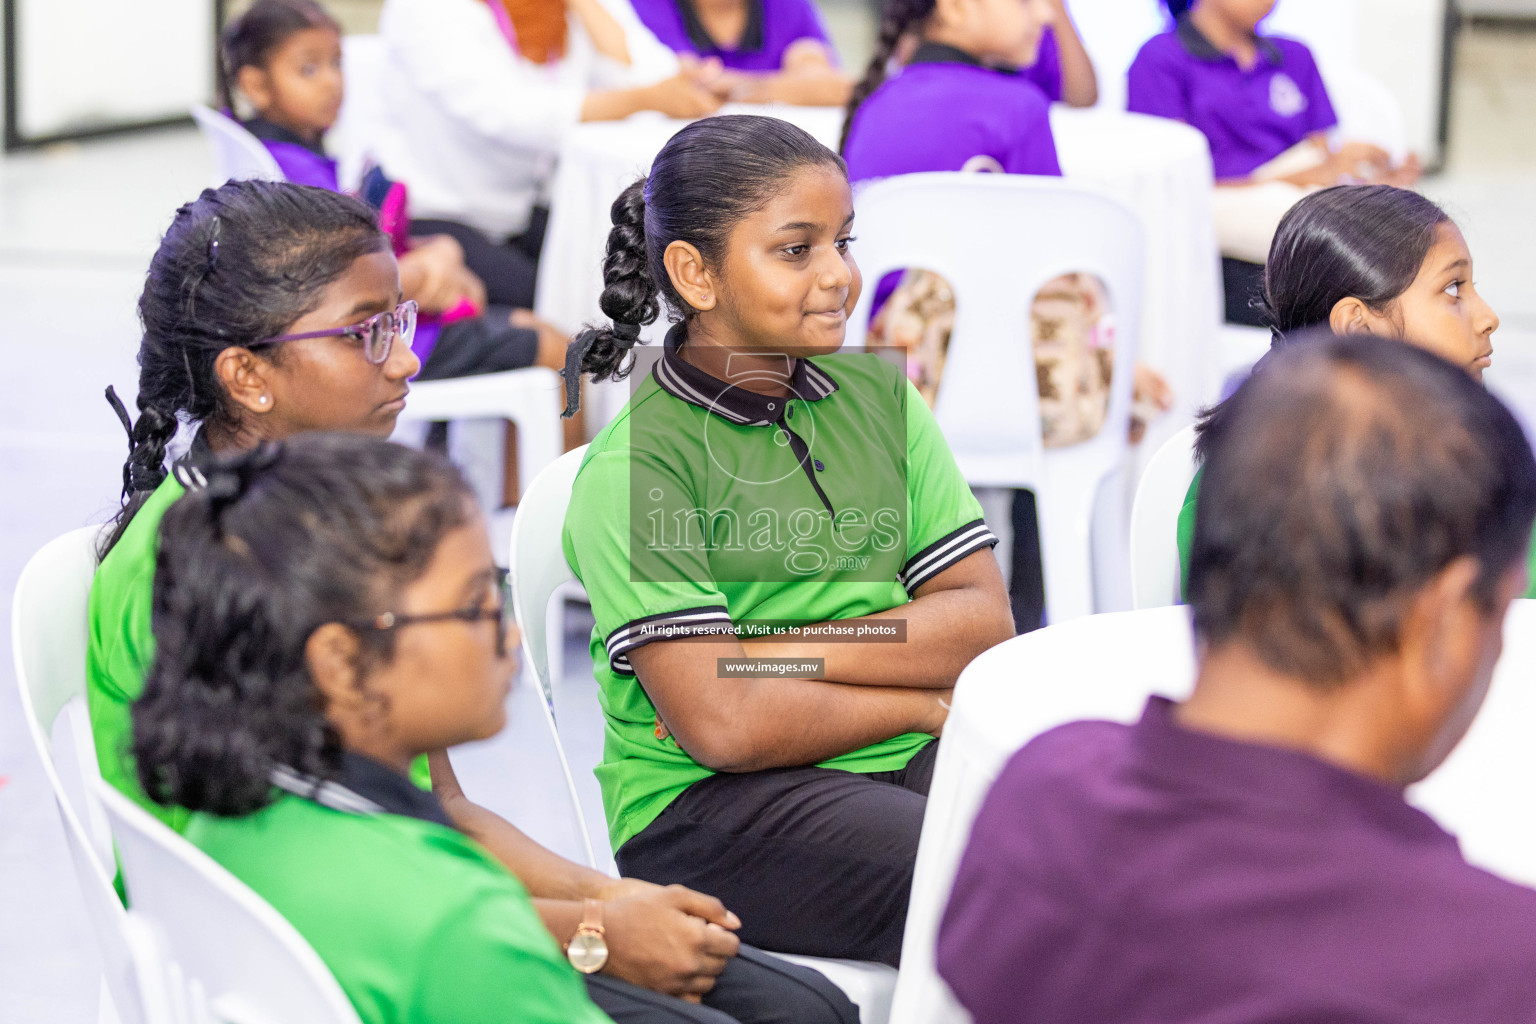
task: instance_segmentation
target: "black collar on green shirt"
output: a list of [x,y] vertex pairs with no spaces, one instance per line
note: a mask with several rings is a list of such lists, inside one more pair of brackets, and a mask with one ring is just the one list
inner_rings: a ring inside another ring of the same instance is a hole
[[[676,0],[690,41],[700,54],[706,55],[726,49],[709,35],[699,16],[693,0]],[[763,0],[747,0],[747,21],[741,38],[734,50],[738,52],[754,52],[762,50],[764,44],[763,9]]]
[[337,811],[363,815],[388,813],[432,822],[450,828],[454,827],[434,795],[417,787],[408,777],[370,758],[345,750],[341,755],[340,776],[335,780],[323,780],[308,776],[282,765],[273,770],[271,780],[274,786]]
[[[1216,62],[1231,59],[1228,55],[1219,50],[1195,25],[1189,14],[1185,13],[1179,16],[1176,21],[1175,33],[1179,42],[1188,53],[1199,59],[1211,62]],[[1280,65],[1282,58],[1279,49],[1269,40],[1262,36],[1255,34],[1254,38],[1257,49],[1270,65]]]
[[319,141],[309,142],[292,130],[260,117],[256,117],[244,122],[243,125],[250,134],[262,141],[278,142],[300,146],[319,156],[328,157]]
[[[679,348],[685,335],[685,324],[676,324],[667,334],[662,355],[652,372],[660,388],[674,397],[704,409],[730,422],[746,426],[768,426],[778,421],[784,414],[783,399],[763,395],[722,381],[687,362],[680,355]],[[789,374],[790,397],[807,401],[820,401],[839,389],[837,381],[807,359],[795,359]],[[784,356],[787,365],[791,357]]]

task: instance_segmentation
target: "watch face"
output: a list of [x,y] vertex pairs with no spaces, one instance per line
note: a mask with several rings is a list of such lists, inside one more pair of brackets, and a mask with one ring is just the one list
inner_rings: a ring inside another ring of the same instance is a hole
[[601,934],[591,931],[579,931],[570,941],[566,951],[570,962],[580,973],[589,974],[597,972],[605,965],[608,958],[608,951],[605,940]]

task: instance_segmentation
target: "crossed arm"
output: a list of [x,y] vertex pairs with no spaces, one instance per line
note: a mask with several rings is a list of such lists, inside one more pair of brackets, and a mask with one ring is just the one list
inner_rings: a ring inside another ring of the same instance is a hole
[[[666,729],[692,758],[714,771],[739,772],[812,764],[909,732],[939,733],[947,716],[947,699],[959,673],[977,654],[1014,635],[1008,600],[995,556],[989,550],[975,552],[920,586],[909,603],[868,617],[839,623],[906,620],[906,641],[837,643],[715,639],[658,641],[628,652],[630,661]],[[825,658],[825,670],[821,679],[721,676],[717,658],[747,657]]]

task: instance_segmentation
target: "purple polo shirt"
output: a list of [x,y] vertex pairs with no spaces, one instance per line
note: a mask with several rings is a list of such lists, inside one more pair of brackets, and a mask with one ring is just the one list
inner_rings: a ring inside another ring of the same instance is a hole
[[254,118],[244,123],[244,127],[268,148],[288,182],[322,188],[332,191],[339,191],[336,161],[329,158],[318,144],[311,144],[291,130],[262,118]]
[[721,47],[708,34],[698,17],[691,0],[633,0],[633,8],[641,20],[663,44],[677,52],[719,58],[725,67],[736,70],[762,72],[780,70],[786,49],[802,38],[822,42],[835,61],[835,53],[817,8],[810,0],[748,0],[748,22],[737,49]]
[[924,42],[901,72],[881,84],[855,111],[844,153],[851,182],[909,173],[961,170],[972,157],[990,157],[1006,173],[1057,176],[1061,174],[1049,120],[1049,102],[1040,87],[1023,75],[980,65],[971,55],[947,46]]
[[1217,180],[1241,179],[1311,135],[1334,127],[1338,121],[1311,52],[1302,42],[1278,37],[1258,37],[1258,61],[1252,69],[1245,71],[1201,34],[1187,14],[1179,17],[1174,29],[1152,38],[1143,46],[1127,73],[1128,110],[1183,121],[1201,131],[1208,138]]
[[1052,730],[1029,744],[1008,763],[979,812],[940,930],[938,970],[979,1024],[1025,1021],[1091,1021],[1101,1024],[1439,1023],[1536,1021],[1536,893],[1466,864],[1455,840],[1389,786],[1295,751],[1229,740],[1178,726],[1170,702],[1153,697],[1136,726],[1084,721]]
[[1020,75],[1035,83],[1045,94],[1050,101],[1059,102],[1062,98],[1063,84],[1059,45],[1052,28],[1048,27],[1043,32],[1036,60],[1032,65],[1019,70]]

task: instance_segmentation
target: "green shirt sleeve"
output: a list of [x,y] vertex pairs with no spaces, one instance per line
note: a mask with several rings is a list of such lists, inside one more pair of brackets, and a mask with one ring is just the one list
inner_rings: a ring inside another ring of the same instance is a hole
[[140,786],[131,751],[131,703],[140,696],[155,652],[151,620],[158,528],[165,511],[184,491],[174,478],[167,478],[143,505],[96,572],[89,599],[89,646],[87,656],[87,703],[100,770],[105,780],[177,832],[184,831],[189,815],[181,809],[164,807],[151,800]]
[[907,535],[907,559],[900,578],[909,595],[939,574],[975,552],[994,546],[998,540],[984,523],[982,508],[964,479],[930,409],[914,386],[903,377],[902,383],[906,413],[908,531]]
[[[706,544],[681,541],[669,531],[678,512],[686,514],[698,505],[684,470],[675,469],[657,456],[621,447],[597,452],[583,466],[575,482],[564,531],[566,557],[591,599],[595,622],[614,672],[633,675],[627,653],[651,641],[732,631],[727,599],[714,582]],[[648,506],[640,516],[632,513],[632,494],[641,494]]]
[[1180,595],[1187,600],[1187,581],[1189,574],[1190,561],[1196,514],[1196,506],[1201,478],[1202,470],[1196,472],[1191,482],[1177,520],[1177,543],[1180,566]]
[[425,943],[414,1004],[407,1019],[414,1024],[502,1024],[514,1020],[521,1024],[609,1024],[609,1018],[590,1001],[578,973],[568,964],[526,898],[517,900],[509,888],[486,888],[456,914],[447,915]]

